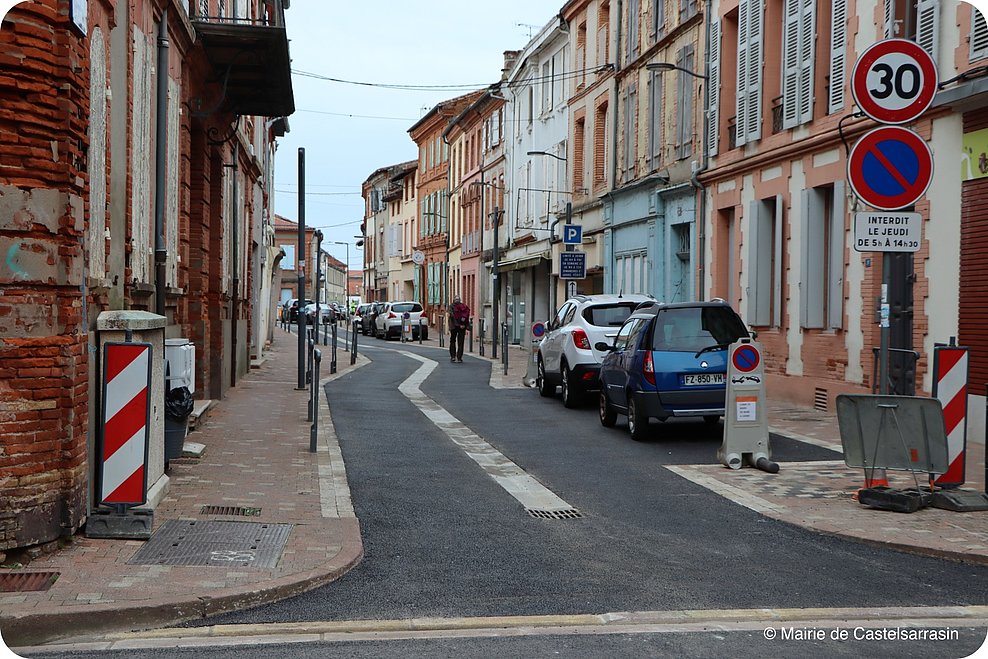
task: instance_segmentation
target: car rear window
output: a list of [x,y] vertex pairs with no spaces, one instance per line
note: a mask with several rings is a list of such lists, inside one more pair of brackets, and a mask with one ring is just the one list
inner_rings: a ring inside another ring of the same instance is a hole
[[639,303],[633,302],[628,302],[603,305],[598,305],[587,307],[583,312],[583,318],[591,325],[602,327],[620,327],[631,314]]
[[417,303],[400,303],[392,305],[392,311],[401,313],[406,312],[422,312],[422,306]]
[[696,351],[716,345],[728,345],[749,334],[738,316],[732,309],[724,307],[695,307],[687,308],[666,309],[659,312],[656,319],[652,338],[653,350],[682,351]]

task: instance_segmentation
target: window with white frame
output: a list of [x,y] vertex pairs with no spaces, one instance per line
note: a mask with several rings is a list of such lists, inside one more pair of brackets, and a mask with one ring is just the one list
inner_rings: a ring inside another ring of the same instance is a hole
[[750,202],[747,227],[744,238],[747,248],[747,262],[745,267],[748,275],[747,302],[747,317],[752,326],[780,326],[782,315],[782,259],[783,203],[781,195],[769,198]]
[[830,53],[830,66],[828,100],[828,114],[834,114],[844,109],[845,101],[845,89],[846,73],[848,17],[847,12],[847,0],[831,0],[831,30]]
[[635,139],[637,120],[637,97],[635,85],[631,85],[625,92],[623,113],[624,117],[622,160],[622,180],[629,181],[635,177],[635,158],[636,154]]
[[886,38],[904,38],[914,40],[936,60],[938,60],[940,12],[940,0],[883,0],[884,16],[884,34]]
[[787,129],[812,121],[813,116],[813,84],[816,31],[816,0],[785,0],[784,4],[783,75],[783,127]]
[[845,223],[844,182],[838,181],[833,184],[804,190],[802,194],[803,211],[802,268],[800,283],[800,306],[801,326],[805,328],[837,329],[842,327],[843,315],[843,295]]
[[565,47],[557,51],[552,58],[552,78],[551,107],[554,108],[564,101],[564,81],[565,67],[564,63],[565,59]]

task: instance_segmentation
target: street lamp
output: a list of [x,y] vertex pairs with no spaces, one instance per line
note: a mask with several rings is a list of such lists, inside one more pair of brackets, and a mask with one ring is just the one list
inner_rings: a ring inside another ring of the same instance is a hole
[[650,71],[662,72],[675,70],[706,81],[709,78],[706,76],[673,64],[664,62],[654,62],[646,65],[646,69]]
[[534,151],[527,151],[526,155],[532,156],[537,155],[545,156],[549,156],[558,160],[565,162],[567,161],[567,158],[547,151],[536,150]]

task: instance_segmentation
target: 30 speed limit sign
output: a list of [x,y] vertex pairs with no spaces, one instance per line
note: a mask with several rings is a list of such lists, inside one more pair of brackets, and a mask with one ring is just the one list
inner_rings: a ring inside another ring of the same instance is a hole
[[914,41],[903,39],[890,39],[872,44],[857,60],[852,75],[852,94],[860,110],[879,123],[898,125],[913,121],[930,107],[938,89],[938,75],[935,63],[930,55]]

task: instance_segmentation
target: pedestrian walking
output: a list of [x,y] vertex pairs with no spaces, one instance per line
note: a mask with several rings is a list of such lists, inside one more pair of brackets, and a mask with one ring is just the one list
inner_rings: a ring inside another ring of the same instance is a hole
[[470,330],[470,308],[462,302],[460,296],[454,296],[453,303],[449,309],[450,345],[450,352],[451,362],[463,362],[462,356],[464,347],[465,333]]

